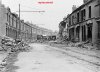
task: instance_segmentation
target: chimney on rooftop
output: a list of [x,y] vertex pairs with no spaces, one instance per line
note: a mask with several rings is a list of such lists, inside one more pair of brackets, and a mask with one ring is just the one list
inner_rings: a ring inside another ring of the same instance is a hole
[[72,10],[73,11],[77,9],[76,5],[73,5]]

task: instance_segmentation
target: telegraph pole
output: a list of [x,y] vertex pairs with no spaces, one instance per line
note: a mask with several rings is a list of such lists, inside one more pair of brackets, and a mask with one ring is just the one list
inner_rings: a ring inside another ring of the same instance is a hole
[[19,12],[19,36],[20,38],[18,39],[21,39],[21,22],[20,13],[23,12],[29,13],[30,12],[39,12],[37,13],[46,12],[44,11],[21,11],[20,4],[19,5],[19,11],[15,11],[18,12]]
[[19,5],[19,21],[20,19],[20,3]]
[[20,16],[20,3],[19,5],[19,37],[21,40],[21,27]]

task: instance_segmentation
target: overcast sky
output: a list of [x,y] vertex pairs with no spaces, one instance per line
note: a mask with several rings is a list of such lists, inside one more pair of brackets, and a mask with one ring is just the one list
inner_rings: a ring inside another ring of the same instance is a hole
[[[8,6],[10,7],[12,12],[14,12],[18,11],[18,7],[19,9],[18,5],[20,2],[21,6],[21,10],[30,11],[45,11],[44,13],[30,12],[24,12],[26,13],[21,12],[21,19],[25,19],[23,20],[31,22],[34,24],[38,24],[36,25],[43,27],[50,29],[54,31],[54,30],[58,30],[58,26],[59,22],[63,20],[63,17],[68,16],[66,15],[72,12],[72,5],[74,5],[81,6],[79,5],[83,4],[83,0],[2,0],[2,3],[6,5],[4,6]],[[41,1],[53,1],[53,4],[38,4],[40,3],[37,3]]]

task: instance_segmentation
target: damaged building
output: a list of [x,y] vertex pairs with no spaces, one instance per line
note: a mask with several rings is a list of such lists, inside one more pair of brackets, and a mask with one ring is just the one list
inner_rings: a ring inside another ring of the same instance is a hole
[[70,41],[80,42],[84,42],[88,41],[94,44],[99,42],[100,36],[100,0],[83,0],[84,3],[80,6],[78,7],[77,8],[74,4],[72,8],[73,9],[71,14],[69,14],[66,18],[66,22],[67,26],[66,24],[67,27],[66,27],[68,31],[68,37]]
[[63,38],[63,34],[65,27],[66,29],[66,23],[64,18],[63,21],[62,20],[59,24],[59,31],[58,36],[59,34],[59,40],[62,40]]

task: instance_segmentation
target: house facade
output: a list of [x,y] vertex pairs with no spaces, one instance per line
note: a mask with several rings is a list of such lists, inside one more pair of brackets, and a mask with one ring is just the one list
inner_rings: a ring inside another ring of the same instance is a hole
[[15,39],[29,40],[30,39],[31,41],[32,37],[32,28],[30,24],[29,26],[29,24],[24,22],[24,20],[20,20],[17,14],[16,13],[12,13],[10,9],[11,8],[7,8],[2,4],[0,4],[0,37],[4,37],[5,36]]
[[89,41],[93,43],[94,44],[98,42],[100,38],[100,0],[83,0],[84,4],[83,4],[79,7],[75,9],[75,7],[72,13],[67,16],[66,21],[68,33],[68,36],[69,40],[79,42]]
[[19,39],[27,41],[29,40],[30,41],[34,39],[36,39],[37,35],[49,35],[53,33],[52,31],[41,27],[39,27],[33,24],[28,22],[24,22],[24,20],[21,20],[18,15],[19,14],[13,13],[12,13],[9,7],[5,7],[0,1],[0,38],[5,36],[15,39]]

